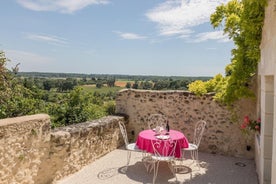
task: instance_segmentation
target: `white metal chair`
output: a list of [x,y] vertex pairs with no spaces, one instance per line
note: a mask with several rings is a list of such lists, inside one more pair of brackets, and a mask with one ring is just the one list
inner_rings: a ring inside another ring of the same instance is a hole
[[196,123],[195,127],[193,141],[193,143],[189,143],[189,147],[188,148],[184,148],[182,149],[183,153],[183,155],[182,153],[183,156],[185,151],[189,151],[191,152],[191,156],[194,162],[195,160],[197,164],[199,167],[198,162],[198,150],[201,140],[202,137],[206,126],[206,122],[204,120],[200,120]]
[[160,161],[165,161],[167,162],[169,167],[176,179],[177,179],[176,176],[174,168],[173,169],[174,156],[177,143],[177,141],[169,138],[168,140],[153,140],[151,141],[154,153],[151,157],[152,160],[151,160],[153,167],[154,171],[153,178],[153,184],[155,184],[158,172],[159,165]]
[[123,122],[119,121],[119,124],[120,130],[122,134],[125,144],[125,145],[127,152],[127,167],[129,164],[131,156],[131,152],[133,151],[137,151],[140,152],[142,151],[136,146],[136,143],[129,143],[127,133],[126,128]]
[[148,128],[151,129],[156,128],[158,126],[165,128],[167,121],[167,117],[165,115],[159,114],[151,114],[148,118]]

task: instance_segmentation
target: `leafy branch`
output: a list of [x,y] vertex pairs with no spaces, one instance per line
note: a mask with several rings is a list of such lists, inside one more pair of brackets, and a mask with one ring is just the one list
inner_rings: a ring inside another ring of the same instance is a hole
[[239,99],[246,97],[254,97],[254,92],[250,89],[252,77],[256,75],[258,62],[260,61],[260,46],[262,35],[262,29],[264,20],[265,8],[268,0],[230,0],[227,4],[223,4],[217,7],[215,12],[211,15],[210,20],[214,28],[224,27],[224,34],[226,34],[233,40],[235,47],[232,51],[231,63],[225,68],[225,77],[222,83],[217,83],[216,90],[216,98],[221,101],[230,104]]

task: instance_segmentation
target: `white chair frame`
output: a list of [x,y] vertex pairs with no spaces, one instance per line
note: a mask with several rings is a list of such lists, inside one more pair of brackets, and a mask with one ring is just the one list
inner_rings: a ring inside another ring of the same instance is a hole
[[134,151],[141,152],[141,151],[136,145],[136,143],[129,143],[129,142],[126,129],[125,124],[123,122],[119,121],[119,125],[120,129],[121,132],[125,143],[125,147],[127,151],[127,167],[129,164],[131,156],[131,152]]
[[[167,162],[170,169],[176,179],[177,180],[175,172],[175,169],[173,168],[174,156],[177,143],[177,140],[173,140],[169,139],[167,140],[152,140],[152,145],[154,152],[155,153],[151,156],[152,160],[153,168],[154,172],[153,177],[153,184],[155,184],[158,172],[159,165],[160,161],[165,161]],[[162,146],[161,152],[159,151],[161,146]]]
[[167,117],[165,115],[159,114],[151,114],[148,118],[148,129],[152,129],[157,127],[158,126],[165,128],[167,121]]
[[201,140],[207,123],[203,120],[200,120],[196,123],[194,131],[193,143],[189,143],[189,147],[188,148],[184,148],[182,149],[183,153],[183,157],[185,151],[189,151],[191,152],[191,156],[194,162],[195,160],[196,162],[196,163],[199,167],[198,158],[198,151]]

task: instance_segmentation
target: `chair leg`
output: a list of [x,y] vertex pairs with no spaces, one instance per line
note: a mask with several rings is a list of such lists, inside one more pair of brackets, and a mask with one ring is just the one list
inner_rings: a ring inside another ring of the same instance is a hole
[[144,165],[145,166],[148,173],[150,173],[153,168],[151,160],[150,161],[151,158],[149,154],[145,152],[142,152],[142,161]]
[[129,165],[131,156],[131,151],[127,151],[127,167]]
[[143,158],[142,161],[145,167],[146,167],[146,171],[149,173],[151,172],[153,168],[153,164],[152,161],[146,159],[149,159],[147,158]]
[[175,169],[172,163],[171,162],[167,162],[168,164],[168,166],[176,179],[176,181],[178,181],[177,178]]
[[200,169],[199,161],[198,156],[198,150],[195,150],[195,155],[196,163],[199,169]]
[[195,154],[194,150],[189,151],[191,152],[191,157],[194,163],[195,159]]
[[154,173],[153,180],[153,184],[155,184],[156,179],[157,177],[159,165],[159,161],[157,161],[156,165],[154,162]]

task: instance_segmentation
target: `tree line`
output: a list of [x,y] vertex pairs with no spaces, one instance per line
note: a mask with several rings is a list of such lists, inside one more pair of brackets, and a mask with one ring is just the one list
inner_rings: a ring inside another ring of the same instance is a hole
[[114,114],[115,110],[115,95],[110,93],[86,92],[79,86],[82,82],[82,80],[77,80],[72,78],[64,79],[53,79],[29,77],[23,77],[18,75],[18,67],[10,70],[6,67],[8,60],[3,51],[0,51],[0,119],[40,113],[46,113],[50,115],[51,119],[52,127],[63,126],[75,123],[83,122],[99,118],[110,114]]
[[[127,88],[151,90],[187,90],[189,83],[199,78],[203,80],[206,80],[210,78],[198,77],[186,77],[142,76],[116,75],[99,75],[52,73],[24,72],[19,72],[18,65],[10,70],[6,66],[8,60],[5,56],[4,52],[0,51],[0,119],[40,113],[46,113],[50,115],[51,119],[52,127],[56,127],[93,120],[107,115],[111,115],[115,113],[115,102],[116,94],[119,89]],[[84,90],[84,85],[95,86],[95,88],[114,88],[117,80],[122,80],[122,76],[131,81],[126,83],[126,86],[119,88],[117,86],[116,90],[109,90],[101,92]]]

